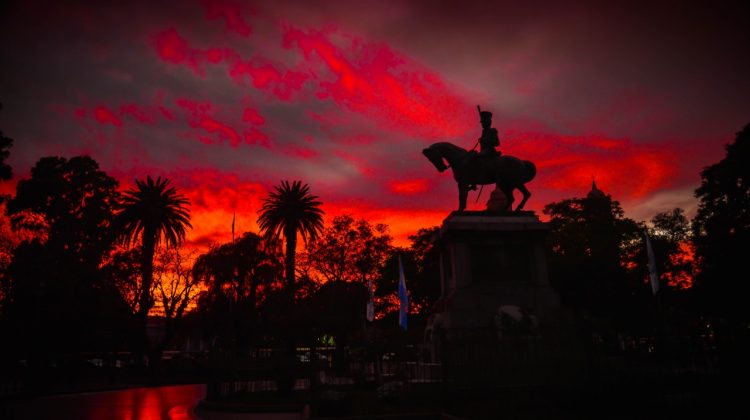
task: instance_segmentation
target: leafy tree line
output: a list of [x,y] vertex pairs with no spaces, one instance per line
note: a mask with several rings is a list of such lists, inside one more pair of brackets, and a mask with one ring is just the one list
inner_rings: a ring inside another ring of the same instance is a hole
[[[326,333],[345,341],[363,329],[368,289],[372,283],[379,314],[392,313],[396,308],[395,293],[398,280],[398,256],[403,259],[413,313],[426,317],[439,296],[439,251],[433,244],[436,228],[422,229],[410,238],[409,247],[395,247],[386,226],[343,214],[324,225],[321,201],[301,181],[281,181],[265,199],[258,218],[260,232],[247,232],[232,242],[215,245],[202,255],[189,255],[182,244],[190,227],[189,201],[166,179],[147,177],[125,191],[89,157],[42,157],[31,170],[30,177],[18,181],[15,195],[5,199],[0,246],[0,321],[4,336],[15,338],[1,351],[9,353],[5,360],[27,359],[32,364],[73,363],[82,351],[111,352],[127,349],[155,361],[187,322],[199,329],[211,347],[235,351],[260,342],[281,342],[280,333],[312,339]],[[680,208],[657,214],[648,224],[627,218],[618,202],[594,186],[587,196],[547,204],[542,212],[550,219],[549,254],[550,276],[565,305],[600,330],[649,334],[656,314],[648,281],[644,234],[649,233],[662,283],[662,296],[672,296],[672,310],[732,319],[738,332],[748,322],[743,306],[747,282],[735,274],[743,272],[742,257],[748,250],[748,147],[750,128],[745,127],[728,147],[725,159],[701,171],[702,185],[695,191],[701,207],[691,224]],[[7,180],[12,172],[5,162],[12,141],[0,135],[0,177]],[[165,322],[162,335],[149,334],[149,317],[157,307]],[[297,256],[298,238],[302,238],[302,252]]]
[[[380,289],[379,277],[394,249],[386,227],[345,215],[334,218],[328,227],[323,224],[321,203],[302,182],[282,182],[265,200],[259,216],[260,233],[247,232],[232,242],[213,245],[204,255],[191,255],[182,244],[190,227],[189,201],[164,178],[136,180],[133,188],[120,191],[118,182],[99,168],[91,157],[82,156],[73,158],[49,157],[38,160],[29,177],[18,182],[15,195],[7,200],[3,219],[4,239],[0,321],[5,334],[15,338],[5,349],[9,360],[25,359],[38,366],[61,363],[73,364],[82,352],[112,352],[131,349],[139,362],[158,359],[187,322],[201,330],[205,340],[218,348],[236,350],[261,341],[273,342],[281,331],[344,335],[362,320],[367,296],[365,284],[372,282]],[[155,336],[148,324],[155,314],[164,320],[162,331]],[[297,264],[297,234],[307,246]],[[351,316],[341,317],[342,310]]]
[[[700,205],[692,221],[678,208],[656,214],[649,223],[637,222],[626,217],[619,203],[594,185],[587,196],[568,199],[546,205],[543,211],[549,218],[552,230],[548,242],[550,277],[564,304],[587,322],[590,328],[603,335],[668,336],[685,335],[708,337],[727,343],[735,349],[738,342],[748,349],[750,318],[746,310],[746,301],[750,287],[743,274],[747,271],[744,260],[750,249],[750,182],[750,124],[737,133],[734,142],[726,146],[726,156],[720,161],[703,169],[701,173],[701,186],[694,191]],[[659,279],[659,292],[654,296],[649,280],[645,235],[650,238]]]

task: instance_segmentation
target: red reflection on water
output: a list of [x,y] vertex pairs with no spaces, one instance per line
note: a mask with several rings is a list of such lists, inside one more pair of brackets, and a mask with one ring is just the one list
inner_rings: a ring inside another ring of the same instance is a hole
[[205,394],[204,386],[171,386],[173,387],[138,388],[115,392],[112,404],[108,407],[97,404],[97,411],[92,413],[92,419],[102,419],[106,418],[128,420],[160,420],[164,419],[175,420],[188,420],[197,418],[190,413],[192,408]]
[[189,420],[198,419],[191,411],[205,395],[205,385],[186,385],[148,388],[135,388],[126,390],[68,395],[42,398],[26,401],[11,408],[11,418],[24,419],[85,419],[98,420],[102,419],[121,420]]

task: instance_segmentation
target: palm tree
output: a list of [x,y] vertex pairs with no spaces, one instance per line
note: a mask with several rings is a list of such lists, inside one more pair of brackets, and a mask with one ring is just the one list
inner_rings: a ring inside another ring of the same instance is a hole
[[322,203],[317,201],[318,197],[310,194],[308,184],[303,185],[301,181],[293,181],[291,185],[288,181],[281,181],[281,185],[274,187],[275,191],[271,192],[264,201],[258,221],[259,226],[262,232],[271,237],[279,237],[282,233],[286,241],[285,270],[285,275],[287,286],[291,291],[295,281],[295,264],[297,237],[298,232],[305,243],[316,239],[323,228],[323,211],[320,207]]
[[187,207],[190,203],[188,199],[177,192],[168,179],[159,177],[155,181],[148,175],[146,181],[136,180],[136,188],[124,192],[120,205],[121,209],[117,216],[120,238],[126,244],[137,243],[140,239],[141,249],[141,284],[139,300],[138,319],[145,324],[148,314],[154,302],[152,294],[153,260],[156,248],[163,240],[167,246],[177,246],[184,240],[186,228],[193,228],[189,221],[190,217]]

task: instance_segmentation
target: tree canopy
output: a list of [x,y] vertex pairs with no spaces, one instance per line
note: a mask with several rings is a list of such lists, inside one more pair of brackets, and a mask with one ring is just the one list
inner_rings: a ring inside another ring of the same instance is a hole
[[716,314],[725,315],[747,319],[746,298],[750,292],[750,284],[741,273],[746,273],[745,259],[750,253],[750,123],[737,134],[734,142],[726,146],[726,155],[722,160],[703,169],[701,173],[701,186],[694,192],[699,201],[699,207],[693,222],[694,239],[696,246],[696,255],[700,263],[700,273],[696,279],[697,292],[708,310]]
[[[10,154],[10,149],[13,144],[13,139],[5,136],[1,130],[0,133],[0,180],[7,180],[11,179],[12,175],[12,169],[6,162]],[[2,104],[0,104],[0,110],[2,110]],[[2,198],[0,196],[0,202],[2,202]]]
[[245,341],[249,333],[254,329],[259,305],[266,299],[273,288],[281,286],[280,282],[283,271],[282,258],[278,239],[263,237],[251,232],[246,232],[233,242],[212,247],[208,252],[199,256],[193,266],[192,275],[203,289],[198,298],[198,311],[205,316],[204,329],[208,335],[219,338],[225,342]]
[[621,323],[627,322],[633,308],[632,296],[643,295],[647,290],[641,279],[629,276],[626,267],[628,249],[641,246],[643,228],[634,221],[625,217],[619,202],[597,189],[595,183],[587,197],[568,199],[546,205],[543,212],[550,217],[551,231],[548,239],[550,252],[549,260],[551,283],[558,290],[564,303],[572,307],[597,316],[607,317]]
[[337,281],[366,283],[373,280],[378,276],[391,248],[391,237],[386,226],[382,224],[372,224],[363,219],[356,219],[351,215],[342,215],[334,218],[328,227],[323,230],[319,238],[314,242],[310,243],[303,258],[302,270],[308,275],[318,278],[319,282]]
[[274,189],[264,201],[258,221],[259,228],[268,237],[278,237],[283,235],[286,242],[285,261],[285,276],[288,288],[293,288],[295,279],[297,233],[301,236],[305,244],[316,239],[323,228],[323,210],[317,196],[311,194],[309,185],[296,180],[291,183],[282,180],[280,185],[274,187]]
[[144,327],[147,315],[154,303],[152,290],[153,278],[153,261],[157,246],[163,239],[168,246],[176,246],[184,240],[186,228],[192,227],[189,220],[189,201],[172,187],[168,179],[159,177],[155,180],[149,176],[145,181],[136,180],[136,188],[128,190],[123,194],[116,220],[116,233],[124,244],[138,243],[140,247],[141,288],[140,301],[138,307],[138,314]]
[[43,217],[47,232],[47,244],[83,264],[93,267],[98,266],[104,256],[111,248],[114,238],[111,228],[111,221],[119,197],[117,181],[100,169],[98,163],[87,155],[67,159],[60,157],[48,157],[40,159],[31,170],[31,177],[18,182],[15,196],[7,203],[7,212],[17,224],[30,214]]

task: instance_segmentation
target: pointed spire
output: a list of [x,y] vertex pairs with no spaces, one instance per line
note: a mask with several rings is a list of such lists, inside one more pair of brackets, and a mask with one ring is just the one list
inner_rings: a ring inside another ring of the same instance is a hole
[[604,197],[605,193],[599,189],[597,188],[595,180],[593,176],[592,177],[592,186],[590,192],[589,191],[588,196],[589,198],[596,197]]

